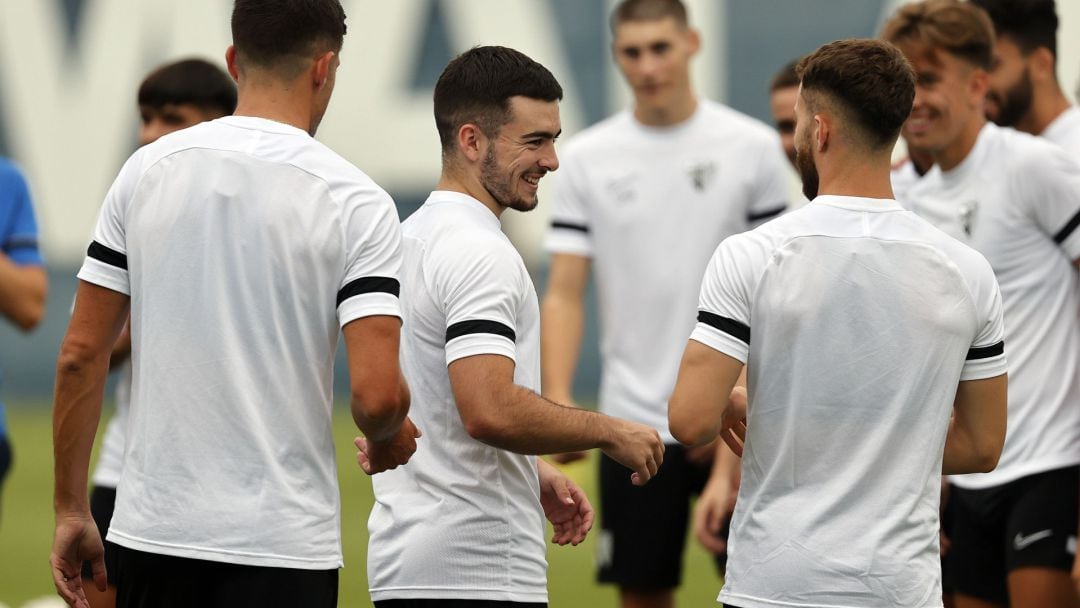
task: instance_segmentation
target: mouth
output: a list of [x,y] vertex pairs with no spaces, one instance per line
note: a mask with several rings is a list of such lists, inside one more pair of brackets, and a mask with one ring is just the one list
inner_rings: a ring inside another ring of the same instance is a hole
[[544,175],[544,173],[533,173],[529,174],[524,174],[521,179],[526,183],[528,187],[532,189],[536,189],[540,180]]
[[935,118],[928,113],[918,115],[914,114],[906,121],[905,130],[906,134],[915,136],[924,135],[930,132]]

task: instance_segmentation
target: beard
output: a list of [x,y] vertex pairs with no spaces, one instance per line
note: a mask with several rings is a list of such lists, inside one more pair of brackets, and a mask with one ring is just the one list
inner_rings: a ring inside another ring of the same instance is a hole
[[524,212],[534,209],[538,203],[538,196],[530,201],[523,198],[515,192],[514,187],[516,180],[512,173],[508,176],[506,170],[499,167],[495,152],[495,145],[489,147],[488,152],[481,165],[480,180],[481,184],[498,204],[502,207]]
[[1014,127],[1030,110],[1033,97],[1033,87],[1029,71],[1026,66],[1018,81],[1001,95],[992,91],[987,95],[997,106],[998,110],[996,116],[992,117],[993,122],[999,126]]
[[805,197],[809,200],[813,200],[818,194],[820,184],[819,175],[813,160],[811,151],[809,147],[802,149],[796,143],[795,165],[802,182],[802,190]]

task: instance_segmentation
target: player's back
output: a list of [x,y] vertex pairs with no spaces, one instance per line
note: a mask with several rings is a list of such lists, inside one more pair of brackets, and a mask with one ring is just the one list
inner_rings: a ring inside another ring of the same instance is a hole
[[825,196],[802,209],[722,245],[713,263],[750,268],[745,285],[750,313],[748,340],[749,434],[742,466],[743,478],[730,541],[731,559],[723,599],[742,606],[770,600],[810,606],[932,606],[939,597],[937,534],[938,477],[953,398],[967,359],[1001,360],[999,351],[969,352],[997,295],[989,265],[977,254],[890,201]]

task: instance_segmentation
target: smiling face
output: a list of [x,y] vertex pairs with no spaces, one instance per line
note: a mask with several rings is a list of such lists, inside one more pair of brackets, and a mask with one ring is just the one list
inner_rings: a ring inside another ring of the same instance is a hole
[[927,151],[937,157],[958,145],[958,141],[981,125],[986,93],[986,72],[946,51],[923,45],[909,44],[900,46],[916,71],[916,86],[913,110],[903,129],[904,136],[913,146]]
[[770,107],[775,126],[780,136],[784,151],[792,165],[796,166],[795,156],[796,152],[795,141],[795,132],[796,118],[795,107],[799,90],[798,86],[777,88],[769,94]]
[[988,117],[998,125],[1014,127],[1026,117],[1031,109],[1033,97],[1033,87],[1029,59],[1011,37],[1005,35],[997,38],[995,42],[992,68],[989,74],[989,83],[990,89],[987,96],[986,112]]
[[622,22],[616,27],[613,45],[613,50],[617,64],[632,90],[637,107],[647,113],[667,113],[691,94],[689,68],[690,59],[697,51],[700,45],[697,32],[679,23],[672,16],[656,20]]
[[537,189],[539,181],[547,172],[556,170],[559,165],[554,143],[561,131],[558,101],[549,102],[517,96],[510,99],[510,121],[500,127],[496,136],[488,142],[488,148],[480,167],[480,183],[500,207],[529,212],[538,205]]

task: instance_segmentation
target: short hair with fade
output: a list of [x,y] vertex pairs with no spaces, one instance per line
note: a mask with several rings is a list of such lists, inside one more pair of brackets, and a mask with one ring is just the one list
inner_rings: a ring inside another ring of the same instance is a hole
[[501,127],[512,120],[510,99],[517,96],[549,102],[560,101],[563,97],[563,89],[555,77],[547,68],[517,50],[501,46],[477,46],[463,53],[449,62],[438,79],[434,92],[434,115],[444,157],[454,152],[457,132],[465,124],[476,124],[487,137],[496,137]]
[[884,25],[882,37],[893,44],[900,45],[910,42],[920,43],[928,47],[941,49],[978,68],[989,70],[992,65],[994,38],[993,26],[985,11],[970,2],[955,0],[925,0],[904,5],[894,13]]
[[1056,59],[1057,53],[1057,33],[1059,22],[1054,0],[970,0],[977,6],[987,12],[993,24],[997,36],[1005,35],[1012,39],[1024,54],[1029,54],[1041,46],[1049,49]]
[[137,98],[139,105],[159,109],[168,104],[190,104],[209,114],[230,115],[234,112],[237,102],[237,90],[232,78],[220,68],[209,62],[201,59],[193,58],[174,62],[158,67],[145,78],[139,88]]
[[911,113],[915,94],[915,75],[910,63],[896,47],[884,41],[871,39],[847,39],[825,44],[799,62],[797,69],[801,82],[803,99],[811,112],[816,112],[823,105],[838,106],[843,117],[855,122],[860,135],[859,139],[874,150],[889,149],[895,144],[901,128]]
[[613,11],[610,18],[610,27],[613,34],[619,25],[627,22],[644,21],[654,21],[672,17],[681,28],[689,27],[689,17],[687,9],[681,0],[622,0]]
[[259,67],[272,69],[296,66],[298,59],[307,59],[327,51],[340,52],[346,31],[346,16],[339,0],[235,0],[231,21],[233,43],[239,56]]
[[781,89],[796,87],[801,83],[797,68],[799,61],[800,60],[796,59],[784,65],[773,77],[770,83],[769,92],[771,93]]

